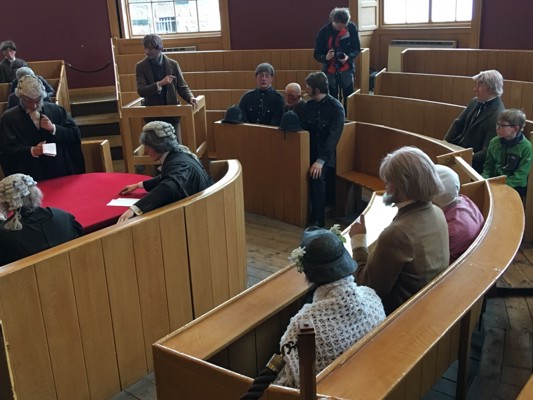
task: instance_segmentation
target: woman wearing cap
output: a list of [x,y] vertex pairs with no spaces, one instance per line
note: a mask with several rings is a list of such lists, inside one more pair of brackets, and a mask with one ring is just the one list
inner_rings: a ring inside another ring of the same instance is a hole
[[211,179],[196,156],[185,146],[179,144],[176,137],[174,128],[170,123],[159,121],[153,121],[144,126],[140,136],[140,143],[144,146],[145,152],[153,161],[161,164],[161,174],[151,179],[125,186],[120,192],[121,196],[127,194],[141,187],[150,193],[138,201],[119,218],[118,222],[122,222],[128,219],[190,196],[205,189],[213,183]]
[[[357,265],[345,248],[339,231],[334,227],[331,231],[316,227],[310,227],[304,233],[300,247],[294,251],[289,259],[297,264],[299,271],[303,271],[308,281],[316,285],[312,303],[304,305],[300,311],[292,318],[287,329],[280,342],[282,347],[290,341],[297,342],[298,324],[304,320],[312,321],[315,329],[316,351],[316,374],[321,371],[361,338],[385,319],[385,312],[380,299],[373,289],[355,284],[353,274]],[[285,355],[285,366],[274,383],[285,386],[300,387],[299,372],[299,359],[297,350],[292,350]]]
[[8,219],[0,223],[0,265],[4,265],[76,238],[82,235],[82,228],[72,215],[62,210],[54,208],[45,208],[41,207],[43,196],[32,177],[22,174],[13,174],[0,181],[0,212]]
[[448,166],[436,164],[435,168],[445,189],[437,195],[433,197],[432,202],[443,210],[448,226],[450,257],[450,264],[462,255],[474,241],[479,234],[484,224],[484,218],[476,204],[469,198],[459,193],[460,187],[460,180],[458,174]]

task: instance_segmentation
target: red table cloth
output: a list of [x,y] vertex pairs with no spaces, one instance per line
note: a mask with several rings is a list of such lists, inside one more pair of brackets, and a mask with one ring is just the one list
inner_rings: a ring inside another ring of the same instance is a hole
[[37,183],[43,194],[43,207],[53,207],[65,210],[75,216],[76,220],[82,225],[85,234],[114,224],[120,216],[128,207],[118,206],[106,206],[112,199],[123,198],[142,198],[146,193],[143,189],[138,189],[128,195],[120,195],[119,191],[125,186],[152,178],[145,175],[122,173],[88,173],[68,176],[46,180]]

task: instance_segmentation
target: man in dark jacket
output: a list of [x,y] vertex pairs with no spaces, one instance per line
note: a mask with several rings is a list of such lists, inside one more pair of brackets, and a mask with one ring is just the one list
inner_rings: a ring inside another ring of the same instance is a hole
[[339,101],[328,94],[328,83],[326,75],[322,72],[316,72],[308,75],[306,79],[306,92],[310,98],[306,105],[305,117],[302,123],[302,128],[309,131],[310,139],[310,159],[311,165],[309,170],[311,211],[310,225],[324,227],[326,197],[326,180],[335,178],[333,172],[336,165],[336,146],[341,136],[344,125],[344,108]]
[[[155,34],[150,34],[143,37],[143,42],[146,58],[136,64],[136,72],[137,90],[138,94],[144,98],[144,104],[147,106],[162,105],[179,105],[178,95],[183,98],[186,102],[194,106],[196,103],[196,99],[189,88],[178,63],[162,53],[163,49],[163,43],[161,37]],[[156,118],[145,118],[145,122],[149,122],[155,120],[161,120],[171,123],[174,127],[177,134],[178,140],[181,144],[181,137],[179,129],[179,117],[171,117],[163,118],[160,117]]]
[[[330,13],[329,22],[321,28],[316,37],[316,41],[314,51],[314,58],[323,64],[322,71],[327,74],[329,85],[329,93],[335,98],[340,99],[346,108],[346,99],[354,90],[354,80],[355,70],[354,59],[361,51],[358,31],[356,26],[350,19],[349,8],[334,8]],[[339,90],[342,89],[342,96]]]

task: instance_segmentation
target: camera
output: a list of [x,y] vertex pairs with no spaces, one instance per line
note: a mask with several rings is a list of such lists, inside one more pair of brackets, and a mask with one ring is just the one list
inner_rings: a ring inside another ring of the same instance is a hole
[[340,50],[336,50],[335,53],[335,58],[338,60],[343,60],[345,58],[346,54]]

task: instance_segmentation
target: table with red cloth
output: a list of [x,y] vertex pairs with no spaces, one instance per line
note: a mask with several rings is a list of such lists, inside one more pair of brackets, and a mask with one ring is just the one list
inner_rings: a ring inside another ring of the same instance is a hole
[[125,173],[105,173],[86,173],[45,180],[38,182],[38,186],[43,193],[43,207],[55,207],[71,213],[82,226],[85,234],[115,224],[122,213],[127,210],[128,206],[107,206],[111,200],[121,198],[141,198],[147,193],[142,189],[138,189],[127,195],[119,195],[120,190],[125,186],[152,178],[150,176]]

